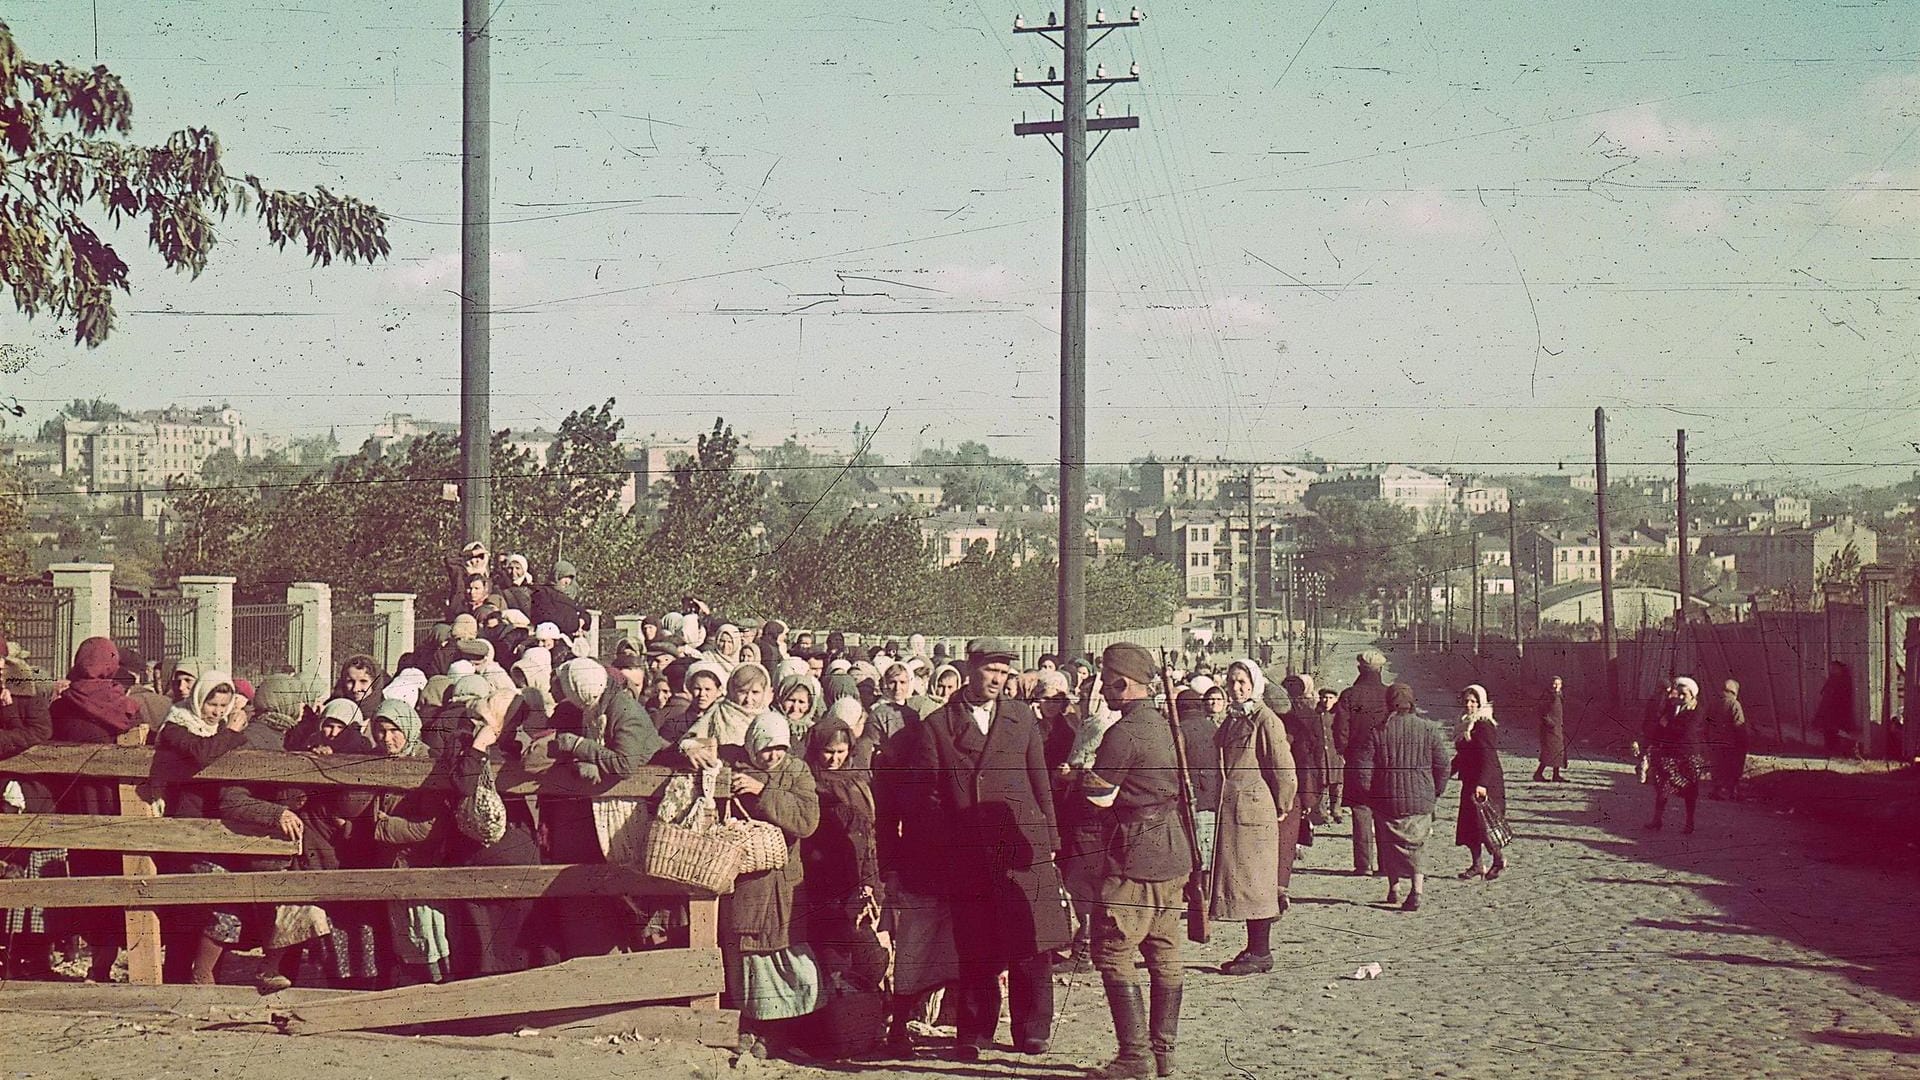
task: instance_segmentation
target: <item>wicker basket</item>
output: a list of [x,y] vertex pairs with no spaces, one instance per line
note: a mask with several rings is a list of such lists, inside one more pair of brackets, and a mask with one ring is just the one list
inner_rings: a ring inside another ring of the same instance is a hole
[[721,829],[739,837],[741,846],[739,873],[745,874],[782,869],[787,864],[788,847],[785,833],[775,825],[752,818],[737,800],[729,800],[729,808],[739,816],[726,818]]
[[739,830],[723,827],[699,829],[672,822],[655,820],[647,833],[643,868],[650,876],[715,893],[730,893],[740,871],[745,838]]

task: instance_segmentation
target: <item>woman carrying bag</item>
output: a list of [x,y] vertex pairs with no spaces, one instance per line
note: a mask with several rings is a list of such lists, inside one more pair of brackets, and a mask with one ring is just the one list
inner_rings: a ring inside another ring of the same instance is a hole
[[[1506,810],[1503,773],[1497,746],[1497,728],[1486,689],[1476,684],[1461,691],[1463,714],[1452,767],[1462,786],[1456,822],[1456,845],[1467,847],[1473,860],[1469,868],[1458,876],[1464,879],[1496,880],[1507,866],[1503,844],[1488,829],[1487,814],[1504,823]],[[1483,849],[1491,855],[1491,865],[1483,868]]]

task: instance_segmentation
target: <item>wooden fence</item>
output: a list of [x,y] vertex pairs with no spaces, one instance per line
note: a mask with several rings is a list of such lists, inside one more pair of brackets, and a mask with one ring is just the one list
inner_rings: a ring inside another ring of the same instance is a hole
[[[157,908],[173,906],[606,896],[668,898],[688,906],[688,948],[575,959],[545,968],[450,983],[304,999],[274,1017],[282,1031],[302,1033],[429,1024],[522,1012],[664,1004],[717,1010],[723,979],[718,943],[718,896],[657,879],[628,866],[605,864],[273,871],[217,874],[157,874],[151,855],[178,852],[215,855],[292,855],[300,850],[297,842],[236,832],[217,820],[162,818],[142,793],[154,759],[142,728],[123,737],[123,745],[43,744],[0,762],[5,775],[120,779],[121,817],[25,813],[0,817],[0,848],[123,851],[122,875],[0,880],[0,908],[124,908],[130,982],[153,987],[161,982],[161,936]],[[202,768],[192,779],[318,788],[348,787],[402,792],[449,782],[428,760],[367,756],[318,756],[277,751],[235,750]],[[501,767],[496,786],[504,794],[653,797],[671,773],[651,766],[610,786],[587,787],[566,770],[536,770],[511,762]],[[14,991],[0,989],[0,1009]]]

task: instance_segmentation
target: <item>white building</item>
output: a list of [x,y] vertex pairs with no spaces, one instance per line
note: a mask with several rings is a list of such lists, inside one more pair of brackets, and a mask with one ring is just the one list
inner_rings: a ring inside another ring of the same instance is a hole
[[269,450],[284,447],[284,441],[265,439],[249,433],[237,411],[224,405],[190,410],[175,407],[142,413],[131,419],[101,421],[63,420],[60,471],[80,489],[94,495],[123,493],[133,490],[162,488],[169,479],[197,477],[208,459],[224,449],[243,459],[262,456]]
[[1338,473],[1312,483],[1305,497],[1309,506],[1323,498],[1332,497],[1360,500],[1378,500],[1418,512],[1448,511],[1455,504],[1453,480],[1446,475],[1430,473],[1404,465],[1393,464],[1384,466],[1372,466]]
[[1460,491],[1459,502],[1461,508],[1466,514],[1477,515],[1493,513],[1506,513],[1510,506],[1509,492],[1506,487],[1475,485],[1469,484],[1462,487]]

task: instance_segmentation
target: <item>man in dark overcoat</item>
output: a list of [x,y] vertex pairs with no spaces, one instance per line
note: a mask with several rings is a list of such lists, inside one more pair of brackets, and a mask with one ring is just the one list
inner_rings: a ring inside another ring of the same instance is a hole
[[1017,654],[1006,642],[989,638],[968,642],[966,683],[952,699],[924,720],[925,742],[919,754],[933,773],[933,797],[942,828],[936,842],[944,859],[960,976],[953,989],[957,1015],[956,1058],[974,1061],[992,1043],[1000,1008],[999,976],[1006,972],[1013,1041],[1021,1053],[1040,1054],[1048,1051],[1053,1007],[1050,954],[1071,940],[1070,921],[1054,857],[1059,841],[1041,724],[1028,705],[1004,694]]
[[1364,803],[1366,789],[1359,776],[1356,755],[1359,748],[1388,719],[1387,688],[1381,676],[1387,659],[1377,650],[1367,650],[1356,656],[1357,676],[1355,682],[1342,693],[1336,706],[1333,725],[1336,741],[1345,759],[1344,798],[1352,812],[1352,840],[1354,873],[1373,876],[1379,870],[1373,816]]

